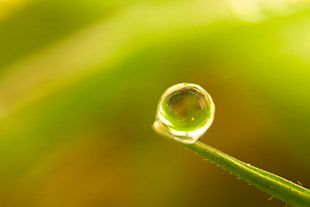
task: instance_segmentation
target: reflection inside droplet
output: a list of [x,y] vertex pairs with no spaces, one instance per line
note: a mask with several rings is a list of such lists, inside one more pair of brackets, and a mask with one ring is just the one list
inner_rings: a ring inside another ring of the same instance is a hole
[[182,83],[173,86],[167,89],[160,99],[157,111],[156,119],[153,126],[156,131],[160,133],[186,143],[194,143],[209,127],[213,121],[215,108],[211,97],[204,89],[199,86],[195,84],[186,83]]

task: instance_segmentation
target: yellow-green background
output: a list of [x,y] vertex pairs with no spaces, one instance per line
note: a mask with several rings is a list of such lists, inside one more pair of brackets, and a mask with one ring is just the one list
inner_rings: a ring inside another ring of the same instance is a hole
[[268,201],[269,196],[235,178],[228,173],[172,142],[155,134],[151,128],[158,99],[167,87],[180,82],[192,82],[203,86],[212,96],[216,105],[216,114],[214,124],[200,140],[235,157],[309,187],[310,181],[310,10],[308,0],[222,0],[90,0],[84,1],[62,0],[0,0],[0,207],[206,207],[239,207],[284,206],[285,204],[275,199]]

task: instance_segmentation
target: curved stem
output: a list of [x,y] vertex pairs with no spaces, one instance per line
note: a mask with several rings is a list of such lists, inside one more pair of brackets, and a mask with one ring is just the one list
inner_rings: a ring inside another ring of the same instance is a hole
[[293,206],[298,207],[310,207],[310,190],[285,179],[281,177],[266,171],[260,169],[243,162],[224,153],[201,142],[198,141],[193,144],[189,144],[178,142],[186,148],[198,154],[223,168],[233,174],[239,178],[269,194]]

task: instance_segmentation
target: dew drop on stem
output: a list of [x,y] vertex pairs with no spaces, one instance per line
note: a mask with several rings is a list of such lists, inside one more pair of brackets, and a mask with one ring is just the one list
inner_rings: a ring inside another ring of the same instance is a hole
[[159,133],[185,143],[194,143],[197,139],[203,135],[210,126],[214,118],[215,108],[212,98],[202,87],[196,84],[188,83],[181,83],[172,86],[165,91],[160,99],[157,110],[156,119],[152,127]]

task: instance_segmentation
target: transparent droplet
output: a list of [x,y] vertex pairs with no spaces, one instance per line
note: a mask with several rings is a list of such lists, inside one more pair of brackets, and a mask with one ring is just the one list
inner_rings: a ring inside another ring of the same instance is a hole
[[203,135],[210,126],[214,118],[215,108],[214,104],[211,97],[203,88],[198,85],[189,83],[181,83],[172,86],[165,91],[160,100],[158,105],[156,119],[152,127],[159,133],[185,143],[194,143],[197,139]]

